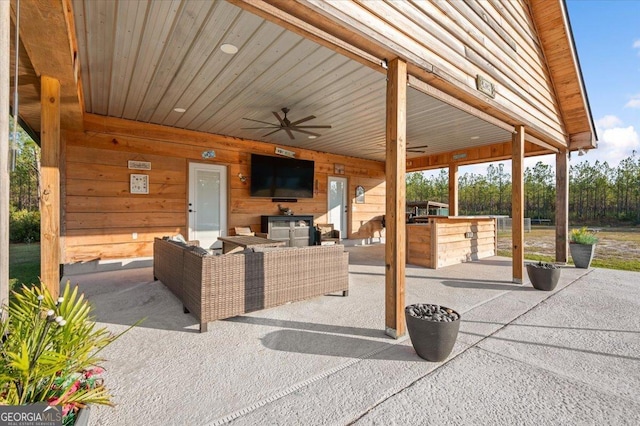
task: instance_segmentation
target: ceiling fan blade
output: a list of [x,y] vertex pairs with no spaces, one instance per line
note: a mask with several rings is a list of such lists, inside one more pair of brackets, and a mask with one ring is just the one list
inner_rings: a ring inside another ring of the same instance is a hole
[[309,125],[307,126],[291,126],[289,127],[296,128],[330,128],[333,126],[329,125]]
[[321,136],[320,134],[311,132],[304,130],[300,130],[302,129],[295,127],[297,128],[291,128],[291,130],[302,133],[315,136],[317,137]]
[[280,128],[280,126],[272,125],[272,126],[254,127],[249,127],[241,128],[242,130],[249,129],[267,129]]
[[271,135],[281,130],[283,130],[283,128],[282,127],[278,127],[277,129],[271,132],[264,135],[262,136],[265,137]]
[[286,125],[284,121],[284,119],[281,119],[278,113],[274,111],[272,111],[273,114],[277,119],[281,125],[281,126],[286,127]]
[[419,149],[428,148],[428,145],[424,145],[420,146],[409,146],[408,145],[407,150],[412,149]]
[[284,128],[284,129],[289,136],[291,140],[295,139],[294,135],[293,134],[289,128],[287,127]]
[[276,127],[278,125],[271,123],[267,122],[253,119],[247,118],[242,118],[245,120],[256,122],[260,123],[265,124]]
[[411,149],[407,149],[408,152],[417,153],[426,153],[426,151],[422,150]]
[[301,123],[317,118],[313,115],[311,115],[309,116],[291,123],[290,122],[290,126],[294,126]]

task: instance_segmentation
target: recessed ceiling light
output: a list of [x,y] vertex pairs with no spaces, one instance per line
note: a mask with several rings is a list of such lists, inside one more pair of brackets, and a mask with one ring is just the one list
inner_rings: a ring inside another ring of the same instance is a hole
[[186,110],[185,108],[176,107],[175,109],[174,107],[174,111],[179,113],[183,113],[187,111]]
[[473,140],[476,140],[480,138],[479,136],[474,136],[469,139]]
[[313,135],[311,135],[307,137],[309,138],[307,139],[314,139],[317,137]]
[[237,53],[238,52],[238,48],[235,45],[226,43],[220,46],[220,49],[225,53],[230,54],[232,55]]

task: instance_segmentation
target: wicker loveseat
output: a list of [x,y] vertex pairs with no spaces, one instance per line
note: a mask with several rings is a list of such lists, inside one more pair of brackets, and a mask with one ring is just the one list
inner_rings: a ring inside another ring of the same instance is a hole
[[240,253],[223,255],[201,254],[175,242],[156,238],[154,242],[154,278],[164,283],[182,302],[186,313],[190,312],[199,320],[201,333],[207,331],[207,322],[235,316],[245,313],[336,292],[348,295],[348,254],[342,245],[328,246],[314,246],[294,248],[257,248]]

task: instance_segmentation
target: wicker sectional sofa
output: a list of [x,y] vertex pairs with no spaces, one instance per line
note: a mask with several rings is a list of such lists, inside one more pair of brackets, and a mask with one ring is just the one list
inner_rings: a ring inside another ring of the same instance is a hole
[[187,245],[158,238],[154,239],[154,278],[165,284],[182,302],[186,313],[190,312],[199,320],[201,333],[207,331],[207,322],[235,316],[245,313],[336,292],[348,295],[348,254],[342,245],[328,246],[314,246],[294,248],[258,248],[240,253],[222,255],[202,254]]

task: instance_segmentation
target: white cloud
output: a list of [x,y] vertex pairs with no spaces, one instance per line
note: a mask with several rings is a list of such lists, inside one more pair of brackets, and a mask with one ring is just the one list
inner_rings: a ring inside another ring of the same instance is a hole
[[616,167],[621,160],[630,156],[633,150],[640,151],[640,136],[632,125],[627,127],[617,127],[606,129],[600,132],[601,136],[598,145],[598,149],[589,151],[582,157],[578,158],[591,161],[598,160],[602,162],[606,161],[611,167]]
[[596,124],[600,128],[605,129],[617,127],[621,126],[623,124],[621,120],[617,117],[613,115],[607,115],[599,119]]
[[638,40],[636,40],[633,44],[633,48],[637,48],[640,49],[640,39]]
[[630,108],[640,108],[640,95],[634,95],[625,106],[625,107]]

